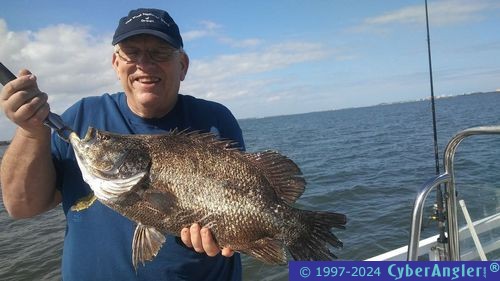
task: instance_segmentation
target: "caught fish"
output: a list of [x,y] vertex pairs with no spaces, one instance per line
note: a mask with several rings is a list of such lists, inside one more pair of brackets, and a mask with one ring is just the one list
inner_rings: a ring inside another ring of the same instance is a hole
[[181,229],[195,223],[209,228],[220,247],[227,247],[254,257],[269,264],[286,264],[288,260],[287,250],[295,260],[330,260],[337,257],[330,250],[331,246],[339,248],[344,244],[329,230],[334,227],[343,229],[346,222],[346,216],[338,213],[309,211],[291,207],[304,190],[305,182],[297,165],[291,160],[273,151],[257,153],[246,153],[232,147],[231,141],[223,141],[208,133],[174,131],[163,135],[121,135],[90,128],[82,140],[74,132],[69,136],[84,180],[88,183],[99,201],[137,223],[132,246],[132,257],[134,267],[154,258],[165,241],[165,234],[179,235]]

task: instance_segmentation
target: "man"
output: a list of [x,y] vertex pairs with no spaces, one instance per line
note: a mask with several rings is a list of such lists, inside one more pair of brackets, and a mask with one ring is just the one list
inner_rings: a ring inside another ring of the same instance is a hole
[[[10,215],[15,218],[31,217],[46,211],[62,203],[67,220],[67,225],[62,263],[63,280],[241,280],[241,261],[239,255],[226,248],[221,251],[213,239],[209,230],[196,224],[182,230],[180,234],[181,238],[168,236],[166,242],[154,260],[138,267],[137,273],[132,266],[131,249],[134,223],[98,202],[88,201],[90,189],[83,181],[71,146],[42,125],[49,112],[46,95],[37,88],[36,77],[26,70],[19,72],[19,78],[7,84],[2,90],[0,101],[6,116],[18,126],[9,148],[4,155],[0,173],[4,204]],[[179,88],[187,73],[189,60],[183,49],[183,42],[176,24],[166,11],[154,9],[136,9],[120,20],[112,42],[115,48],[111,62],[125,93],[85,98],[68,109],[62,116],[66,124],[83,137],[89,126],[108,131],[125,134],[152,134],[163,133],[175,128],[180,129],[211,131],[223,138],[235,140],[244,148],[241,130],[231,112],[222,105],[178,94]]]

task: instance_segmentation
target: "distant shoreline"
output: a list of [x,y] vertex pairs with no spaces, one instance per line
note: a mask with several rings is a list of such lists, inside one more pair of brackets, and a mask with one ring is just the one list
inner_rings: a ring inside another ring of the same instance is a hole
[[[424,98],[413,100],[407,100],[391,102],[385,102],[377,104],[355,107],[338,108],[323,110],[308,112],[298,113],[294,113],[282,115],[274,115],[258,117],[239,118],[238,121],[250,120],[257,119],[271,118],[287,116],[300,115],[312,113],[326,112],[331,111],[336,111],[353,109],[357,109],[373,107],[382,106],[401,104],[408,103],[416,102],[427,101],[431,99],[431,97]],[[477,95],[486,94],[500,94],[500,88],[494,91],[486,92],[473,92],[454,95],[441,95],[434,98],[438,100],[441,99],[453,98],[463,96]],[[6,146],[10,145],[10,141],[5,141],[0,141],[0,146]]]
[[[354,109],[360,109],[381,106],[393,105],[409,103],[426,101],[430,101],[431,97],[428,97],[419,99],[409,100],[396,101],[392,102],[384,102],[376,104],[371,105],[357,106],[341,108],[335,108],[323,110],[307,112],[286,114],[282,114],[257,117],[238,118],[238,121],[271,118],[289,116],[300,115],[312,113],[316,113],[334,111],[338,111]],[[441,95],[434,98],[436,99],[443,99],[459,97],[464,96],[478,95],[485,94],[500,94],[500,89],[496,89],[495,91],[485,92],[474,92],[452,95]]]

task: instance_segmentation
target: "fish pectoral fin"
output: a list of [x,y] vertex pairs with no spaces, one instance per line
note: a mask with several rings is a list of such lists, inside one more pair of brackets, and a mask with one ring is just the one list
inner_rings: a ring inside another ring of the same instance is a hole
[[93,193],[90,193],[90,194],[77,200],[77,201],[71,208],[72,211],[78,211],[76,212],[82,211],[88,208],[94,203],[97,198],[96,197]]
[[143,196],[143,199],[151,205],[154,209],[164,213],[167,214],[171,214],[173,209],[176,207],[177,203],[177,197],[173,194],[169,192],[165,191],[166,192],[150,191],[146,191]]
[[254,257],[266,263],[271,264],[286,264],[288,260],[286,251],[284,245],[281,241],[275,239],[269,238],[264,238],[259,240],[258,240],[249,245],[249,247],[245,249],[241,249],[241,252]]
[[137,266],[140,261],[144,265],[146,261],[151,261],[158,253],[160,249],[165,241],[165,236],[160,232],[153,227],[145,226],[141,224],[138,224],[135,230],[133,238],[132,247],[132,262],[135,270],[137,271]]

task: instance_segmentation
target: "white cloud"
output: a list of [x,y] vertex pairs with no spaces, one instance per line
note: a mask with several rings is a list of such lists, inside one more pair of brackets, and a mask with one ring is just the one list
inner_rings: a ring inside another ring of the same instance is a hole
[[249,48],[256,47],[262,44],[264,42],[260,39],[256,38],[252,38],[240,40],[232,39],[234,38],[220,36],[218,39],[219,42],[234,48]]
[[248,98],[253,98],[260,93],[267,92],[269,87],[272,85],[286,84],[287,82],[283,75],[281,78],[271,78],[270,72],[280,69],[286,68],[296,64],[317,61],[326,58],[331,54],[325,47],[320,44],[305,43],[299,42],[290,42],[270,46],[256,51],[227,55],[221,55],[208,60],[192,60],[190,68],[190,72],[186,81],[183,85],[183,90],[188,93],[194,94],[200,97],[215,99],[222,101],[245,97]]
[[54,110],[61,111],[68,106],[67,102],[74,102],[83,96],[100,94],[104,88],[109,91],[118,90],[115,75],[111,67],[111,56],[112,48],[109,41],[110,36],[100,38],[91,35],[87,28],[80,26],[62,25],[49,26],[37,31],[28,31],[16,32],[8,31],[5,22],[1,19],[0,30],[0,57],[5,58],[3,62],[15,72],[22,68],[28,68],[38,77],[39,85],[42,90],[48,93]]
[[[440,1],[429,1],[428,6],[430,20],[434,26],[451,25],[475,21],[479,21],[484,18],[483,13],[500,8],[500,4],[492,0],[477,0],[473,1],[465,0],[444,0]],[[367,18],[361,24],[349,30],[354,31],[371,31],[384,32],[382,28],[402,24],[413,24],[420,25],[425,23],[425,11],[423,2],[419,5],[409,6],[380,15]]]
[[254,38],[236,39],[228,36],[223,33],[223,26],[215,22],[206,20],[200,22],[200,27],[197,29],[190,30],[182,33],[183,40],[186,42],[197,40],[204,38],[210,37],[214,39],[221,44],[235,48],[249,48],[258,46],[262,43],[262,39]]
[[[34,31],[10,31],[4,21],[0,18],[0,57],[3,63],[15,72],[22,68],[29,68],[38,78],[40,88],[49,94],[49,101],[54,112],[61,113],[69,106],[84,96],[99,95],[105,92],[113,92],[121,90],[110,62],[112,49],[110,42],[111,35],[96,36],[90,33],[88,27],[62,24],[50,26]],[[239,41],[230,39],[231,45],[252,46],[251,51],[242,51],[201,60],[192,59],[187,79],[183,84],[181,91],[187,94],[223,102],[229,101],[236,102],[241,105],[248,101],[259,103],[270,103],[274,101],[286,99],[287,93],[292,92],[289,88],[289,78],[284,74],[272,73],[276,70],[288,68],[298,64],[317,61],[329,57],[331,53],[324,45],[300,42],[290,42],[260,47],[259,39],[244,39]],[[220,28],[216,23],[204,22],[205,36]],[[8,139],[13,133],[11,129],[9,132],[2,131],[0,139]],[[191,40],[202,37],[203,31],[197,34],[193,33],[186,37]],[[232,108],[238,118],[240,112],[246,112],[246,108]],[[220,40],[222,36],[214,34],[216,40]],[[3,124],[0,128],[11,128]],[[4,116],[0,122],[7,122]]]
[[293,42],[277,44],[252,52],[248,52],[226,55],[221,55],[210,60],[205,60],[195,61],[192,66],[195,77],[205,78],[209,76],[213,77],[218,80],[226,78],[230,76],[258,73],[269,71],[285,67],[294,64],[302,62],[318,60],[329,55],[328,51],[320,44]]
[[[111,64],[112,48],[110,42],[111,36],[98,37],[91,35],[87,27],[61,24],[50,26],[34,31],[10,31],[4,20],[0,18],[0,57],[3,63],[15,73],[23,68],[27,68],[37,76],[40,89],[48,93],[51,107],[54,112],[61,113],[70,105],[82,97],[92,95],[99,95],[106,91],[119,91],[119,86]],[[2,140],[8,138],[12,135],[12,130],[6,135],[1,135]]]
[[214,36],[216,35],[218,31],[217,30],[221,28],[221,25],[211,21],[206,20],[200,22],[201,27],[198,29],[191,30],[186,32],[182,32],[182,36],[184,41],[186,41],[186,42],[195,40],[206,37]]

